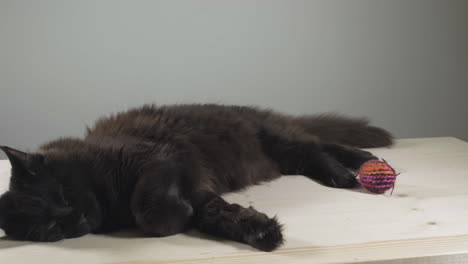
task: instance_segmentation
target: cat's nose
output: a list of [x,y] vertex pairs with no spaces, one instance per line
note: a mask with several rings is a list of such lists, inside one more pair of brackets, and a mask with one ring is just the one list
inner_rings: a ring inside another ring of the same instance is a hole
[[53,208],[52,211],[53,216],[60,217],[66,216],[70,214],[73,210],[71,207],[59,207],[57,208]]

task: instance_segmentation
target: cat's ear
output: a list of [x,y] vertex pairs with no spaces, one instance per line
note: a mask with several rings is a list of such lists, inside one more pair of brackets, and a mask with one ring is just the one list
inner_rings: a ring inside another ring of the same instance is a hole
[[5,195],[1,195],[3,196],[0,196],[0,229],[3,229],[3,227],[5,224],[5,205],[4,205],[5,203],[3,197]]
[[4,229],[3,228],[5,221],[5,220],[6,200],[5,202],[6,198],[8,192],[9,194],[8,190],[7,192],[0,196],[0,229]]
[[13,169],[19,171],[26,172],[30,175],[36,175],[39,168],[41,162],[41,158],[39,155],[26,153],[9,147],[4,146],[0,146],[0,149],[4,151],[8,158],[10,162]]
[[3,229],[4,223],[4,219],[2,211],[0,209],[0,229]]

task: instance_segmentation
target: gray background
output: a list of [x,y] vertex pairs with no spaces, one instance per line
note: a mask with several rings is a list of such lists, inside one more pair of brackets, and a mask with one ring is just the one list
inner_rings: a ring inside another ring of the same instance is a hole
[[191,102],[208,102],[260,105],[295,114],[334,111],[370,118],[377,124],[390,130],[398,137],[454,136],[468,140],[467,108],[468,82],[468,1],[438,0],[374,0],[268,1],[260,0],[152,1],[84,0],[76,1],[0,0],[0,144],[33,150],[39,143],[64,135],[82,136],[85,127],[101,115],[149,102],[161,104]]

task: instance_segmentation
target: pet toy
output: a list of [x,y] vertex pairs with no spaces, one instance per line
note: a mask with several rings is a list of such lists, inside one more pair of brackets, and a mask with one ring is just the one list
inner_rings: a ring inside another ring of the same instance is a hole
[[398,175],[392,167],[384,160],[370,160],[361,166],[357,173],[359,183],[365,188],[371,192],[381,194],[390,189],[393,191],[397,175]]

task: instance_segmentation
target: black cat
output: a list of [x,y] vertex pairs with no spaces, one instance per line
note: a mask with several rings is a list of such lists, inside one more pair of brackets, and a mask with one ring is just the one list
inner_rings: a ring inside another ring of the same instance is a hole
[[348,188],[355,186],[356,181],[352,171],[368,160],[375,158],[372,154],[352,147],[376,147],[392,145],[392,136],[385,130],[368,125],[365,120],[346,118],[334,115],[326,115],[293,117],[251,107],[211,105],[177,105],[173,106],[145,106],[100,119],[93,128],[88,128],[85,138],[62,138],[45,144],[35,153],[26,153],[6,147],[0,147],[7,154],[12,166],[9,191],[0,197],[0,226],[10,238],[18,240],[52,241],[81,236],[90,232],[105,232],[136,226],[151,236],[168,236],[193,228],[217,236],[242,242],[264,251],[272,251],[283,243],[281,227],[276,218],[270,218],[251,207],[247,208],[228,203],[220,197],[222,193],[240,190],[248,186],[277,178],[282,174],[302,174],[331,187]]

